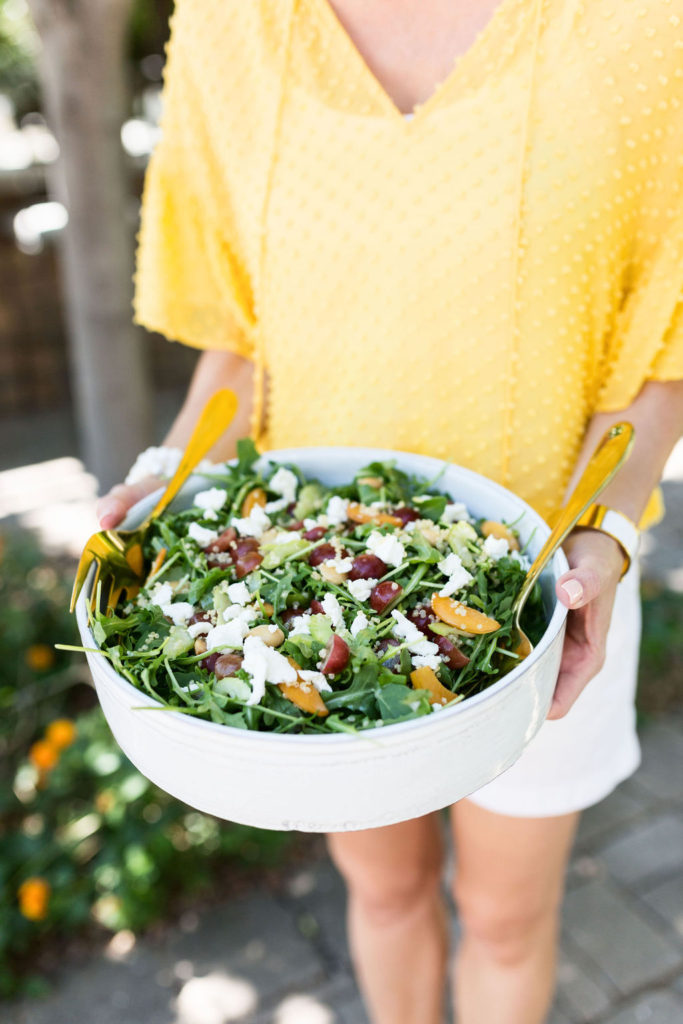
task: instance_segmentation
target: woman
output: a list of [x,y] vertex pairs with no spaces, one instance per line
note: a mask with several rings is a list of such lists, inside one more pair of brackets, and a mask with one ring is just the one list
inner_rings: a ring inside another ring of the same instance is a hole
[[[421,0],[178,0],[169,52],[163,132],[146,180],[136,294],[137,321],[205,350],[166,445],[183,446],[200,407],[215,389],[229,384],[242,396],[240,418],[213,455],[232,457],[235,438],[250,431],[263,448],[313,444],[367,444],[423,452],[467,465],[518,492],[548,518],[555,512],[608,424],[628,418],[638,434],[633,456],[600,501],[643,526],[656,519],[656,484],[681,427],[683,384],[683,216],[681,168],[683,4],[661,0],[646,7],[603,0]],[[556,935],[565,869],[580,810],[602,798],[638,765],[633,706],[639,622],[636,566],[619,583],[625,552],[609,533],[576,529],[565,546],[572,569],[558,582],[558,597],[571,609],[561,671],[548,720],[513,769],[449,810],[458,861],[454,894],[463,931],[454,970],[454,1003],[459,1024],[539,1024],[552,999]],[[434,1024],[441,1020],[447,955],[446,920],[440,892],[443,850],[439,813],[384,828],[328,836],[330,853],[349,887],[349,939],[360,986],[375,1024]],[[100,504],[101,525],[110,527],[155,481],[148,478],[113,490]]]

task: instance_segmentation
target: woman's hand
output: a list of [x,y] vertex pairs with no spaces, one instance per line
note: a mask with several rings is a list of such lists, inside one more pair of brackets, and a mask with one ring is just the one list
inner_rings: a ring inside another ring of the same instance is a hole
[[617,587],[623,567],[623,551],[610,536],[599,531],[582,529],[572,532],[563,545],[571,569],[556,582],[556,592],[559,599],[569,610],[561,666],[548,719],[558,719],[565,716],[588,683],[601,669],[605,659],[606,639]]
[[130,508],[148,494],[156,490],[166,482],[160,478],[155,476],[147,476],[136,483],[128,485],[124,484],[115,485],[109,492],[98,500],[96,507],[96,511],[101,529],[111,529],[117,526],[124,518]]

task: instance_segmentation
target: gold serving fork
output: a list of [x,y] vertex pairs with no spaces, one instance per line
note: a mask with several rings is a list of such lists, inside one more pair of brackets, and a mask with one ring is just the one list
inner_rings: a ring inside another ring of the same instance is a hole
[[513,605],[514,623],[509,649],[521,659],[526,658],[534,648],[531,642],[520,626],[520,617],[525,603],[542,571],[585,511],[612,479],[631,451],[634,441],[634,428],[629,422],[622,422],[614,425],[607,430],[587,464],[567,503],[558,513],[551,533],[530,568]]
[[106,607],[107,615],[115,608],[124,590],[129,600],[136,595],[145,579],[143,544],[150,523],[166,509],[197,465],[230,425],[237,411],[238,401],[234,391],[223,389],[216,392],[207,402],[199,417],[178,467],[155,506],[142,523],[134,530],[102,530],[92,535],[87,541],[80,559],[72,592],[70,606],[72,612],[91,566],[96,564],[91,593],[96,594],[98,583],[100,588],[99,606]]

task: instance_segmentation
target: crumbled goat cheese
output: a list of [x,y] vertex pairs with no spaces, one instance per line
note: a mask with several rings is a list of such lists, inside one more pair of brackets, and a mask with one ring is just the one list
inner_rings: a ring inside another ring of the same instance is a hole
[[369,620],[363,611],[359,609],[351,625],[350,630],[352,636],[357,636],[362,630],[367,628],[369,624]]
[[392,566],[397,567],[401,565],[405,558],[406,553],[403,545],[396,537],[390,534],[383,535],[377,531],[372,531],[368,537],[366,543],[368,549],[383,561]]
[[208,521],[218,521],[218,515],[216,511],[210,509],[203,512],[203,518]]
[[193,521],[188,528],[188,536],[197,543],[199,547],[205,548],[218,537],[218,532],[212,529],[206,528]]
[[306,517],[303,521],[303,525],[306,531],[310,530],[314,528],[318,525],[318,520],[315,518]]
[[209,621],[199,621],[188,625],[188,631],[193,638],[195,638],[199,636],[208,634],[213,627]]
[[391,614],[395,621],[395,625],[393,629],[394,635],[405,640],[408,649],[410,653],[422,656],[438,655],[438,648],[437,644],[425,639],[417,626],[405,617],[402,613],[397,610],[393,610]]
[[319,692],[323,690],[331,692],[332,688],[323,673],[311,670],[299,670],[298,674],[300,678],[312,684]]
[[289,503],[286,498],[279,498],[265,503],[264,510],[266,513],[271,514],[282,511],[286,508]]
[[456,521],[465,520],[469,521],[469,513],[465,504],[461,502],[454,502],[446,505],[445,509],[439,521],[451,524]]
[[165,616],[171,619],[175,625],[185,625],[190,617],[194,614],[194,606],[187,602],[178,602],[174,604],[169,603],[162,606],[162,610]]
[[343,613],[337,597],[333,594],[329,592],[325,594],[321,603],[325,614],[330,618],[333,628],[337,628],[344,625]]
[[378,580],[374,578],[360,579],[347,581],[347,585],[349,592],[356,600],[365,601],[369,598],[373,588],[377,584]]
[[223,622],[228,622],[235,619],[239,619],[248,624],[254,621],[259,615],[259,611],[253,606],[242,606],[234,604],[224,609],[222,616]]
[[472,574],[463,566],[460,556],[455,553],[450,553],[447,557],[439,562],[437,567],[443,574],[450,577],[445,585],[439,592],[440,596],[447,597],[466,586],[473,578]]
[[207,650],[211,650],[223,647],[240,648],[244,637],[245,637],[249,627],[248,623],[242,618],[234,618],[226,623],[222,623],[213,627],[206,636]]
[[286,657],[264,643],[259,637],[249,636],[244,640],[244,656],[242,667],[250,675],[252,692],[245,704],[250,705],[258,704],[264,695],[266,682],[277,683],[293,683],[297,681],[297,672],[289,662]]
[[418,655],[416,654],[412,656],[412,663],[415,668],[424,667],[428,667],[436,671],[442,664],[440,657],[436,655]]
[[349,558],[335,557],[337,558],[327,559],[323,564],[332,568],[341,574],[350,572],[353,566],[353,559]]
[[293,619],[289,633],[289,637],[296,636],[306,636],[310,635],[310,625],[308,619],[310,618],[310,614],[303,614]]
[[227,595],[232,604],[243,606],[249,603],[251,599],[251,595],[245,583],[242,581],[227,585]]
[[518,551],[513,549],[510,553],[511,559],[519,563],[521,567],[527,570],[530,568],[531,563],[528,557],[522,554]]
[[332,496],[329,500],[326,509],[326,514],[329,525],[341,525],[348,519],[348,512],[349,500],[338,496]]
[[258,539],[263,535],[264,531],[271,526],[271,522],[267,514],[261,506],[255,505],[251,510],[249,516],[242,518],[232,518],[231,523],[241,536],[250,536]]
[[273,476],[267,485],[268,489],[279,495],[289,503],[296,501],[296,495],[299,482],[295,473],[285,467],[280,467]]
[[169,583],[157,583],[149,593],[149,603],[161,607],[171,603],[173,596],[173,590]]
[[483,543],[483,551],[491,558],[495,561],[508,554],[509,550],[508,540],[505,538],[497,538],[490,534]]
[[194,498],[194,505],[199,508],[216,512],[222,508],[227,498],[227,491],[220,488],[210,488],[196,494]]

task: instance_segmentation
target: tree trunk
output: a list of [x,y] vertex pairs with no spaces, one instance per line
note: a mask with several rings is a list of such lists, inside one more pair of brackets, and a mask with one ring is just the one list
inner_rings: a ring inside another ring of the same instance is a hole
[[124,48],[131,0],[28,0],[42,42],[41,71],[46,112],[61,149],[50,183],[54,196],[67,207],[69,220],[61,239],[62,277],[70,342],[71,371],[81,446],[86,465],[98,476],[102,489],[122,479],[137,452],[149,442],[151,422],[149,376],[142,332],[132,324],[132,279],[135,220],[119,131],[128,113]]

